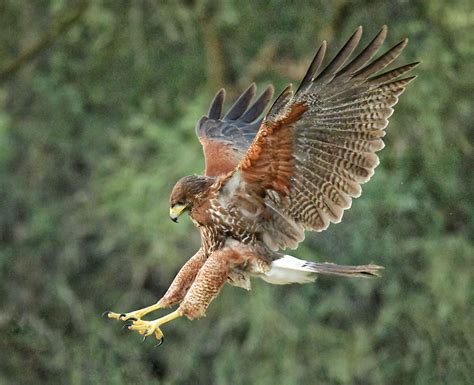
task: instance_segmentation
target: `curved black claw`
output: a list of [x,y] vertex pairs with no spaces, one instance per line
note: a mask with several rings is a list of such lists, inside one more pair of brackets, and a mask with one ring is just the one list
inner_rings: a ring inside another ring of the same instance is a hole
[[107,317],[108,317],[108,314],[112,311],[106,310],[108,311],[104,311],[101,316],[102,318]]
[[159,339],[158,344],[157,344],[153,347],[156,348],[162,345],[164,341],[164,336],[162,336],[160,340]]
[[138,319],[134,317],[131,317],[127,318],[127,314],[123,313],[119,315],[119,320],[124,321],[137,321]]

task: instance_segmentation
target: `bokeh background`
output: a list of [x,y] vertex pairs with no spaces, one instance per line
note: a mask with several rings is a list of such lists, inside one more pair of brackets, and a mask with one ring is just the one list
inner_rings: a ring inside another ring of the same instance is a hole
[[[127,1],[3,0],[0,4],[0,161],[1,202],[0,229],[0,384],[364,384],[454,385],[471,384],[474,371],[474,113],[473,106],[474,66],[474,12],[470,0],[448,1],[279,1],[195,0],[168,2],[145,0]],[[368,280],[321,277],[314,285],[277,287],[254,281],[252,293],[226,286],[201,321],[178,320],[164,327],[166,343],[155,350],[151,339],[142,345],[140,337],[99,316],[105,310],[129,311],[155,302],[163,294],[178,269],[199,247],[199,236],[188,219],[174,225],[168,218],[168,193],[178,177],[203,171],[203,158],[193,129],[217,89],[225,85],[232,99],[254,80],[261,88],[272,82],[279,91],[289,82],[298,82],[323,38],[328,40],[331,56],[359,24],[365,26],[365,43],[385,24],[390,25],[387,47],[408,36],[411,42],[399,62],[423,61],[415,71],[419,76],[403,96],[392,118],[378,170],[341,223],[320,234],[308,234],[306,242],[293,254],[302,258],[346,264],[378,263],[385,266],[382,279]]]

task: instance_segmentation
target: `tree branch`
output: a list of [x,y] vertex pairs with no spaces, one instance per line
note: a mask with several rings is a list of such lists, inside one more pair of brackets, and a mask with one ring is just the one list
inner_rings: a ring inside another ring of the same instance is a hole
[[69,30],[79,19],[87,8],[88,4],[88,1],[81,1],[81,2],[74,11],[67,13],[53,22],[49,30],[32,45],[22,50],[18,56],[10,61],[0,69],[0,82],[5,80],[11,76],[24,66],[27,63],[36,57],[42,51],[52,45],[59,36]]

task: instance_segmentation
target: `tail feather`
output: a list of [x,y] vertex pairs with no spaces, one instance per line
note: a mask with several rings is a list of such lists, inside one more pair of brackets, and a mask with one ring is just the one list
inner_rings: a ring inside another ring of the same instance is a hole
[[326,262],[324,263],[310,262],[306,262],[305,267],[319,274],[327,274],[344,276],[355,277],[362,277],[367,278],[376,277],[380,276],[379,271],[384,267],[372,264],[351,266],[353,265],[340,265]]
[[332,263],[322,263],[305,261],[285,254],[283,257],[272,262],[270,270],[265,273],[261,278],[266,281],[273,284],[307,283],[315,280],[318,274],[323,274],[336,275],[350,277],[360,277],[369,278],[379,276],[379,271],[384,267],[372,264],[351,266],[352,265],[340,265]]

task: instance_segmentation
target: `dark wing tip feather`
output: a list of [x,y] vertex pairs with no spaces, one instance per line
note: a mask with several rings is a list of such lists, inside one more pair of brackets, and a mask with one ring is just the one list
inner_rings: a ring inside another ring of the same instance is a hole
[[375,60],[359,70],[353,73],[353,77],[364,78],[368,77],[373,74],[383,69],[389,65],[395,60],[397,59],[408,43],[408,38],[405,38],[387,51],[385,53]]
[[208,113],[208,118],[213,119],[220,119],[225,98],[225,89],[221,88],[214,97],[211,103]]
[[317,77],[318,80],[324,80],[327,78],[333,78],[337,71],[343,66],[359,43],[362,36],[363,30],[362,26],[359,26],[350,37],[344,45],[339,51],[333,59],[323,70]]
[[273,95],[274,91],[274,87],[270,84],[263,92],[260,96],[242,116],[240,120],[245,123],[250,123],[256,120],[262,113],[265,109],[269,103]]
[[325,53],[327,48],[327,44],[326,40],[324,40],[317,51],[307,71],[296,92],[296,94],[303,88],[312,82],[316,74],[319,69],[321,64],[324,59]]
[[342,69],[338,72],[337,76],[348,73],[351,74],[358,70],[368,62],[376,53],[385,41],[388,32],[388,28],[385,24],[381,29],[376,35],[354,59]]
[[225,120],[236,120],[242,116],[242,115],[247,109],[256,92],[256,87],[255,83],[252,83],[239,97],[236,101],[227,112],[224,117]]

